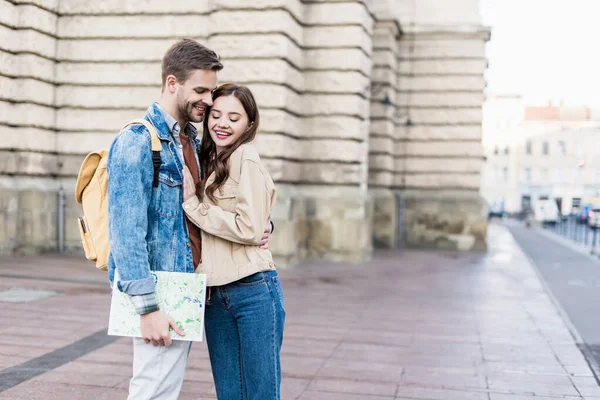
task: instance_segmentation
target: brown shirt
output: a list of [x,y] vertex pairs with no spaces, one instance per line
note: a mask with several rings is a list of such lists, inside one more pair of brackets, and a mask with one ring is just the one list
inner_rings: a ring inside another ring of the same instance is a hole
[[[196,158],[194,146],[190,145],[189,137],[183,133],[180,136],[185,164],[188,168],[196,184],[199,182],[199,170]],[[200,228],[190,221],[190,219],[186,217],[186,221],[188,229],[192,251],[194,266],[195,270],[201,262],[201,254],[202,244]]]

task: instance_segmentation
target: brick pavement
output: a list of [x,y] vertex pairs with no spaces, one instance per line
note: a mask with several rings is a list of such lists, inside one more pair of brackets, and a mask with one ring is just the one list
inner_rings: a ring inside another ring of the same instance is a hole
[[[349,265],[318,263],[280,270],[286,298],[287,321],[282,358],[283,370],[283,400],[374,400],[397,399],[448,400],[499,400],[600,399],[600,388],[533,268],[505,228],[493,224],[490,228],[490,250],[488,254],[462,254],[450,252],[391,251],[378,253],[370,263]],[[15,287],[58,291],[57,295],[31,303],[0,303],[0,371],[43,355],[106,328],[109,292],[103,274],[79,258],[50,256],[0,259],[0,291]],[[28,380],[0,393],[0,399],[117,399],[126,397],[131,364],[130,339],[119,339],[114,342]],[[205,344],[194,344],[180,399],[215,399]]]

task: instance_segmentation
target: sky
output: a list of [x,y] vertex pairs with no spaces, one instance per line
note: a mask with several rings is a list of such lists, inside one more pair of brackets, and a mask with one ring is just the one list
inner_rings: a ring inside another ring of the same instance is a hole
[[486,45],[486,51],[489,61],[489,67],[486,76],[489,94],[521,94],[528,105],[559,104],[562,100],[566,105],[600,107],[600,0],[481,0],[483,24],[492,27],[491,41]]

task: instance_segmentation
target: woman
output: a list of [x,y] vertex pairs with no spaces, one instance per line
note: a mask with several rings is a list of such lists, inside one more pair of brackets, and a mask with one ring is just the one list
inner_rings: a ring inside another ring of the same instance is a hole
[[258,247],[275,201],[276,193],[272,179],[264,167],[253,144],[259,125],[259,112],[254,98],[248,87],[231,84],[219,86],[213,96],[213,103],[204,122],[204,131],[201,146],[201,168],[203,176],[196,189],[189,171],[184,171],[184,209],[190,220],[202,229],[202,262],[196,271],[206,274],[208,290],[205,314],[205,332],[218,400],[279,400],[281,379],[280,356],[285,316],[283,293],[270,251]]

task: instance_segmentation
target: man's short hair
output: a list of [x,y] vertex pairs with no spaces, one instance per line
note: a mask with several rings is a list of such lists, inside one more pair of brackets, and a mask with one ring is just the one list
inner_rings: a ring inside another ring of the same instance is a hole
[[199,70],[220,71],[223,67],[217,54],[213,51],[196,41],[191,39],[182,39],[170,47],[165,54],[162,60],[162,86],[165,86],[167,76],[174,75],[180,83],[184,83],[194,70]]

